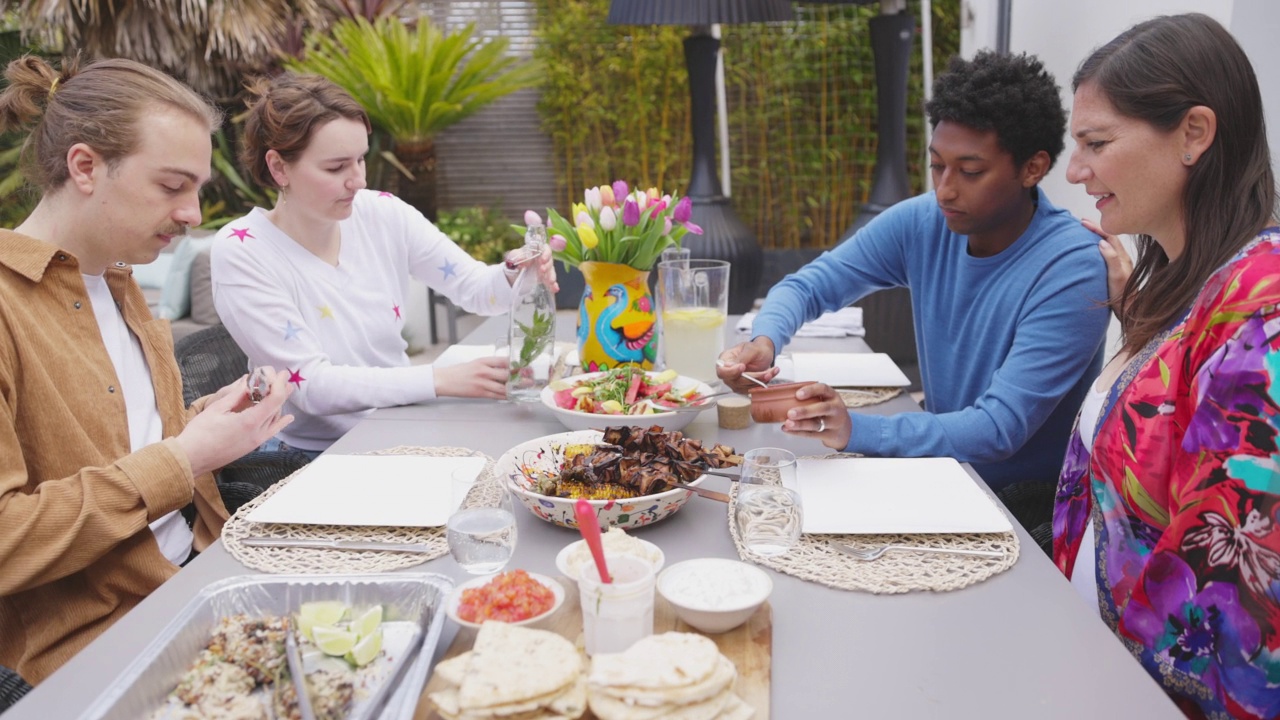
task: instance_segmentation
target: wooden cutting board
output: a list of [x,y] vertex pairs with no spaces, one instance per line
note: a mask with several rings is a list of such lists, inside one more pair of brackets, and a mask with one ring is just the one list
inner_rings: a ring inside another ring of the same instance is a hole
[[[721,653],[736,664],[738,675],[734,689],[738,696],[755,709],[753,720],[767,720],[770,716],[770,690],[772,635],[772,609],[767,601],[744,625],[725,633],[707,636],[715,642]],[[582,623],[579,596],[574,583],[560,576],[557,580],[566,588],[566,600],[553,616],[539,622],[534,627],[559,633],[582,649]],[[670,604],[659,594],[655,594],[654,634],[671,631],[698,632],[677,618]],[[442,720],[427,696],[432,692],[443,689],[444,683],[433,674],[429,679],[414,716],[416,720]],[[452,658],[468,650],[473,646],[477,630],[461,627],[444,658]],[[589,710],[583,718],[595,718]]]

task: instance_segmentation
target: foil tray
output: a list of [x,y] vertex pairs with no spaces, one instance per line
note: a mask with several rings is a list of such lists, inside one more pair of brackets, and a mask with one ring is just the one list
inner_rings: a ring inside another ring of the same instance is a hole
[[134,720],[151,717],[162,705],[210,638],[215,625],[223,618],[239,614],[256,616],[292,614],[306,601],[337,600],[358,608],[382,603],[385,623],[416,623],[426,633],[422,643],[380,716],[380,720],[410,720],[417,706],[442,629],[445,616],[443,606],[455,583],[447,576],[431,573],[397,573],[380,575],[259,575],[230,577],[205,587],[165,628],[81,716],[80,720]]

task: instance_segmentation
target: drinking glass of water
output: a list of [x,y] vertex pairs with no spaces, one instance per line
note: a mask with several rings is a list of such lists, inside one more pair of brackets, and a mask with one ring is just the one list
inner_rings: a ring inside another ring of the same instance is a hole
[[454,472],[452,480],[454,511],[447,521],[446,538],[451,556],[468,574],[481,575],[497,573],[506,566],[514,552],[518,535],[513,500],[506,488],[491,480],[477,482],[475,469],[459,469]]
[[734,522],[743,544],[750,552],[766,557],[780,555],[786,552],[798,543],[802,532],[803,514],[801,498],[798,492],[790,488],[772,485],[742,483],[739,487],[734,508]]

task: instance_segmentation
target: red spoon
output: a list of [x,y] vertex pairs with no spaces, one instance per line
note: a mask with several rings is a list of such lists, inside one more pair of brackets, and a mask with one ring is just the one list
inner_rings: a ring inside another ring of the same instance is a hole
[[602,545],[601,531],[592,507],[586,499],[579,499],[575,504],[575,514],[580,532],[591,551],[602,583],[611,584],[611,577],[608,572]]

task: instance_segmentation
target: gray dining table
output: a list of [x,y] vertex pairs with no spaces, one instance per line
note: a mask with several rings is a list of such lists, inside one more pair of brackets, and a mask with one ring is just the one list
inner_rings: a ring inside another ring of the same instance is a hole
[[[884,595],[844,591],[773,572],[771,718],[1097,718],[1106,717],[1181,718],[1180,712],[1015,521],[1021,547],[1020,559],[1007,571],[961,590]],[[219,543],[198,557],[8,712],[4,720],[58,720],[78,717],[203,587],[219,579],[258,572],[238,564]],[[377,410],[332,446],[330,453],[361,453],[399,446],[466,447],[496,457],[520,442],[565,430],[542,405],[444,398],[428,403]],[[668,564],[695,557],[738,557],[728,531],[726,505],[696,497],[672,517],[633,533],[662,547]],[[767,446],[785,447],[803,456],[831,452],[815,440],[790,437],[773,424],[732,431],[719,428],[714,409],[701,414],[684,432],[691,436],[744,449]],[[555,575],[554,555],[578,535],[520,512],[518,545],[510,566]],[[870,350],[860,338],[794,340],[787,350],[861,352]],[[505,318],[488,319],[460,342],[467,344],[505,343]],[[880,414],[921,411],[906,394],[856,412]],[[468,578],[447,555],[412,569],[445,574],[460,582]],[[435,656],[440,659],[457,630],[448,621]],[[725,328],[729,344],[743,340],[731,323]],[[706,485],[721,490],[728,480],[709,477]],[[562,323],[558,335],[570,341],[574,329]]]

